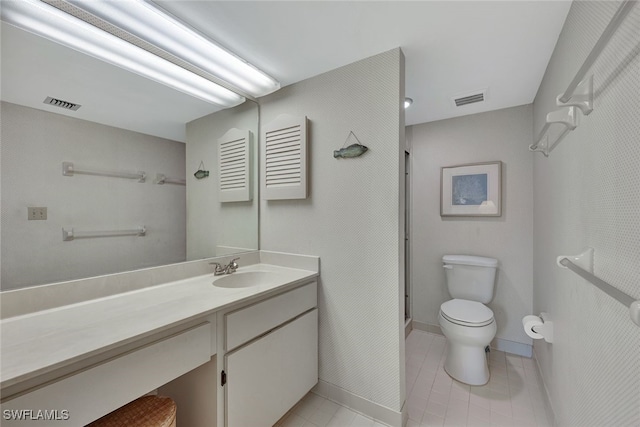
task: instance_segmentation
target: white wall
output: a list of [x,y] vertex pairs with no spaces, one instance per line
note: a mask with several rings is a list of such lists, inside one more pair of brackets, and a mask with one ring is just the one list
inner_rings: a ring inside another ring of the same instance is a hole
[[[528,105],[412,126],[409,132],[411,136],[412,186],[412,314],[414,324],[425,329],[438,325],[439,306],[449,298],[441,259],[444,254],[467,254],[498,258],[499,264],[494,300],[488,305],[494,312],[498,328],[496,337],[501,340],[493,344],[499,348],[522,354],[530,353],[531,339],[524,334],[521,322],[522,316],[532,313],[532,157],[525,144],[532,140],[532,107]],[[440,217],[440,167],[498,160],[503,161],[502,204],[502,216],[489,218],[473,217]]]
[[[594,248],[594,274],[640,300],[640,60],[639,51],[640,7],[636,5],[592,69],[595,93],[594,110],[589,116],[581,117],[579,127],[562,140],[548,158],[535,153],[534,168],[534,311],[549,311],[554,321],[554,344],[535,341],[535,350],[559,426],[640,426],[640,329],[630,321],[628,309],[571,272],[557,267],[555,263],[556,256],[578,254],[589,246]],[[573,2],[572,6],[534,103],[534,129],[536,133],[543,127],[545,114],[555,109],[555,97],[564,91],[618,7],[619,2]]]
[[[223,255],[230,252],[221,250],[219,246],[258,250],[258,208],[259,204],[257,196],[258,179],[257,150],[259,113],[257,104],[247,101],[242,105],[199,118],[187,124],[186,162],[187,170],[187,259],[191,260]],[[220,203],[219,199],[218,156],[218,139],[232,128],[251,130],[254,157],[252,163],[252,196],[252,201]],[[197,180],[192,174],[198,170],[201,162],[210,173],[209,177]]]
[[[319,299],[320,321],[320,380],[328,389],[344,391],[341,398],[349,407],[354,404],[346,396],[355,396],[398,414],[404,402],[404,346],[402,286],[402,236],[403,218],[399,210],[403,203],[401,188],[404,158],[404,118],[401,106],[404,95],[404,57],[398,48],[287,87],[261,99],[261,125],[265,125],[283,113],[308,116],[310,127],[310,196],[305,200],[279,201],[262,201],[260,223],[261,249],[321,256],[321,268]],[[342,147],[351,130],[370,151],[353,159],[335,159],[332,152]]]
[[[1,118],[2,229],[1,242],[2,290],[161,265],[185,260],[185,186],[153,184],[156,172],[172,177],[184,177],[184,144],[173,141],[3,102]],[[148,229],[145,237],[120,237],[81,239],[66,242],[62,241],[62,228],[74,228],[79,231],[131,229],[143,225]],[[63,161],[73,162],[77,168],[134,172],[145,171],[148,177],[145,183],[126,179],[80,175],[69,177],[61,175]],[[27,206],[43,206],[48,208],[48,219],[44,221],[27,221]]]

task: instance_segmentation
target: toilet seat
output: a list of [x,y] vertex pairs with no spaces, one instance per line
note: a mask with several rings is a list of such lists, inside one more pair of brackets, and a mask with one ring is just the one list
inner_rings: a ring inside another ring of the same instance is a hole
[[479,302],[460,299],[453,299],[442,304],[440,312],[445,319],[455,324],[470,327],[480,327],[488,325],[494,322],[494,314],[491,309]]

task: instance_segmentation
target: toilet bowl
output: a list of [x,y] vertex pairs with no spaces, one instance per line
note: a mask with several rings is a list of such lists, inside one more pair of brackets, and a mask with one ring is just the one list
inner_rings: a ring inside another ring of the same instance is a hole
[[483,385],[487,383],[490,377],[485,350],[495,336],[497,328],[493,313],[489,308],[478,302],[459,299],[453,299],[442,304],[439,315],[439,322],[441,329],[447,340],[447,355],[444,366],[445,371],[453,378],[461,382],[471,385]]
[[490,377],[485,350],[495,336],[497,329],[493,311],[485,305],[493,299],[498,260],[491,258],[463,255],[444,255],[443,264],[446,274],[447,288],[452,299],[441,304],[439,316],[440,327],[447,340],[447,354],[444,367],[446,372],[453,378],[461,382],[472,385],[485,385]]

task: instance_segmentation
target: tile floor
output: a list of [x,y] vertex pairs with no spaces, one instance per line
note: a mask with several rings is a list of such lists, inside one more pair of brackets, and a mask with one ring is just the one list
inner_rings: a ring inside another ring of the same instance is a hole
[[[445,337],[413,329],[406,341],[406,395],[409,420],[406,427],[445,426],[491,427],[495,426],[514,427],[550,427],[538,382],[533,360],[496,351],[490,353],[491,380],[484,386],[470,386],[451,379],[443,369],[446,344]],[[310,392],[277,423],[276,427],[383,427],[383,424]]]
[[490,352],[489,361],[491,376],[489,383],[484,386],[470,386],[451,379],[443,368],[446,344],[444,336],[413,330],[406,339],[406,370],[407,404],[409,419],[407,427],[436,426],[468,426],[547,427],[551,426],[546,413],[542,392],[538,384],[535,360],[494,350]]
[[286,415],[275,425],[278,427],[386,427],[382,424],[331,401],[310,392]]

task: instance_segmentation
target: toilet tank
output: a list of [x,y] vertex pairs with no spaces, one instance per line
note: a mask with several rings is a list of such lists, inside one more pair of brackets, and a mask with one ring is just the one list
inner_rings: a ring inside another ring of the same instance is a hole
[[443,258],[443,266],[445,269],[446,280],[449,293],[452,298],[464,299],[484,303],[488,303],[493,299],[495,286],[495,277],[498,261],[497,259],[485,257],[462,255],[445,255]]

